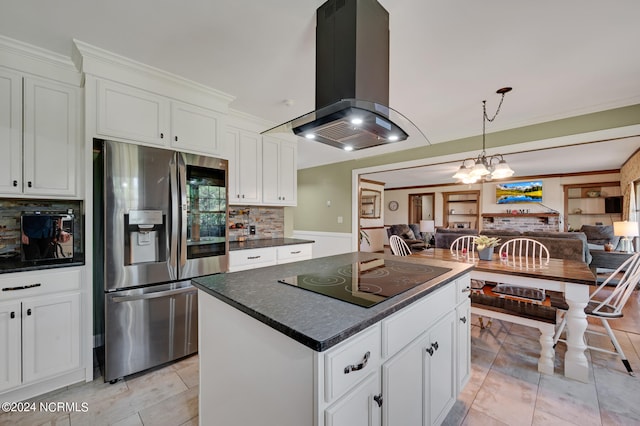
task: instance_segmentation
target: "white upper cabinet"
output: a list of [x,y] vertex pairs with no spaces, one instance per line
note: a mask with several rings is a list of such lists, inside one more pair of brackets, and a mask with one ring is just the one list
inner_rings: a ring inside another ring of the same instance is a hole
[[262,193],[262,144],[260,136],[256,133],[228,127],[226,131],[226,149],[229,162],[229,203],[238,204],[257,204],[261,203]]
[[113,137],[162,146],[169,140],[169,99],[140,89],[105,80],[97,80],[98,111],[96,124],[98,136]]
[[171,106],[171,125],[172,133],[170,146],[179,150],[187,150],[216,155],[221,152],[220,146],[222,139],[223,119],[224,115],[215,111],[180,102],[172,101]]
[[178,150],[198,153],[216,155],[220,153],[220,136],[224,115],[212,110],[170,99],[166,97],[120,83],[98,79],[97,86],[98,107],[96,129],[99,136],[123,139],[136,143],[145,143]]
[[71,196],[76,194],[76,156],[79,148],[78,117],[79,89],[64,84],[32,78],[24,78],[24,123],[23,146],[23,190],[25,194],[36,195],[66,195]]
[[0,68],[0,140],[6,141],[6,150],[0,161],[0,195],[67,196],[75,196],[77,192],[77,157],[80,146],[79,135],[80,121],[79,117],[80,89],[69,85],[48,80],[22,76]]
[[263,137],[263,200],[264,204],[293,206],[297,205],[297,146],[293,143],[268,137]]
[[0,141],[2,141],[3,153],[0,157],[0,192],[8,194],[21,194],[22,188],[22,78],[19,74],[0,68]]

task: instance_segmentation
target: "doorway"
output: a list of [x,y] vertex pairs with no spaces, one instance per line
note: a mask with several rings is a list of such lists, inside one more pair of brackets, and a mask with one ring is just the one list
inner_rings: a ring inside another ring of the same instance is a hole
[[414,224],[419,224],[421,220],[434,220],[434,200],[435,194],[433,193],[423,193],[409,194],[409,214],[408,223]]

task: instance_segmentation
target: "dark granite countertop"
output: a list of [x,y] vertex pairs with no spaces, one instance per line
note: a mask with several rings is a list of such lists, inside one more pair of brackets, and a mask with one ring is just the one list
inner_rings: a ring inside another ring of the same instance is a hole
[[263,239],[247,240],[243,242],[233,241],[229,242],[229,250],[232,251],[247,249],[251,249],[271,247],[275,247],[279,246],[301,244],[313,243],[316,241],[310,240],[299,239],[291,238],[273,238],[271,239]]
[[7,273],[33,271],[76,266],[80,266],[84,265],[84,257],[78,256],[70,260],[53,260],[40,262],[26,261],[22,261],[18,255],[13,257],[5,258],[0,258],[0,274]]
[[[470,264],[456,263],[416,257],[401,257],[371,253],[356,252],[261,268],[238,272],[212,275],[191,280],[196,287],[255,318],[319,353],[326,350],[373,324],[427,295],[437,289],[468,272],[474,267]],[[451,268],[451,271],[369,308],[362,307],[299,288],[278,282],[278,279],[305,273],[311,273],[352,263],[378,258]]]

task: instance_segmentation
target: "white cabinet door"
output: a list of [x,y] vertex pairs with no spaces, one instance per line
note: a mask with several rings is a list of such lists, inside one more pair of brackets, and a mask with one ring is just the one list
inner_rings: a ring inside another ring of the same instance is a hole
[[379,426],[381,423],[381,408],[377,401],[382,402],[382,396],[379,392],[379,375],[375,372],[354,389],[325,410],[325,426]]
[[2,141],[2,155],[0,155],[0,193],[17,194],[22,193],[22,76],[8,70],[0,69],[0,141]]
[[220,155],[220,145],[223,115],[215,111],[184,103],[173,101],[171,103],[171,137],[170,146],[174,149],[214,155]]
[[18,301],[0,303],[0,392],[7,389],[17,386],[21,383],[21,303]]
[[168,145],[170,120],[170,103],[167,98],[136,88],[105,80],[97,80],[97,133],[102,136],[126,139],[132,141],[164,146]]
[[279,191],[282,203],[288,205],[297,205],[297,147],[295,144],[282,141],[280,145],[280,154],[279,158],[280,162],[279,169],[280,173],[279,178]]
[[454,361],[455,313],[452,311],[439,321],[419,338],[382,365],[382,378],[384,401],[384,424],[390,426],[398,424],[412,426],[441,424],[456,400],[455,367]]
[[389,426],[397,425],[418,426],[423,424],[425,397],[425,379],[424,362],[426,354],[427,337],[423,336],[397,354],[382,366],[382,391],[384,398],[383,424]]
[[261,193],[262,183],[262,144],[260,136],[258,134],[241,130],[229,128],[226,133],[226,138],[229,160],[229,204],[259,204],[262,199]]
[[78,102],[79,88],[53,82],[30,78],[24,78],[24,100],[23,167],[24,178],[23,193],[33,195],[76,195],[76,157],[79,145],[78,118]]
[[296,205],[297,201],[296,191],[297,181],[296,158],[297,152],[296,145],[287,142],[265,137],[263,140],[263,200],[265,204],[288,205]]
[[457,358],[457,367],[456,394],[459,394],[468,382],[471,374],[470,349],[470,340],[471,336],[470,323],[471,318],[470,309],[470,299],[458,306],[456,311],[457,329],[457,346],[455,351]]
[[23,382],[29,382],[80,367],[80,293],[69,293],[55,296],[51,295],[26,299],[22,302],[23,344]]
[[455,340],[455,312],[451,312],[430,329],[428,345],[426,349],[428,362],[428,378],[427,382],[428,390],[428,413],[426,418],[430,421],[426,424],[432,425],[441,424],[456,400],[455,368],[456,362],[454,350]]

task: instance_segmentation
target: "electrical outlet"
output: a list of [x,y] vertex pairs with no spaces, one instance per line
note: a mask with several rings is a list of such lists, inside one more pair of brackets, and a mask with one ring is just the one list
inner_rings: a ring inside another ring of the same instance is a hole
[[250,235],[255,235],[256,233],[256,229],[255,225],[250,225],[249,230]]

